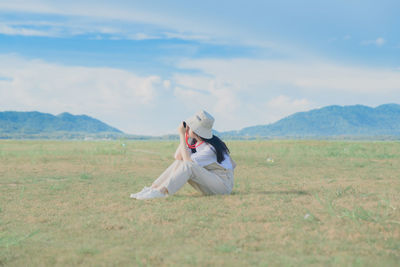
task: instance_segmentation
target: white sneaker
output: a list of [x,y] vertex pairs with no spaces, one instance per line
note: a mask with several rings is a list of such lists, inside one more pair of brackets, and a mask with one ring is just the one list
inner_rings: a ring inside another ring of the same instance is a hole
[[151,187],[150,191],[148,191],[142,194],[138,194],[140,195],[136,196],[136,199],[143,200],[148,199],[159,198],[163,198],[167,196],[168,195],[161,193],[159,190],[153,189]]
[[138,195],[146,193],[151,190],[151,187],[147,187],[145,186],[140,192],[133,194],[130,195],[130,198],[137,198]]

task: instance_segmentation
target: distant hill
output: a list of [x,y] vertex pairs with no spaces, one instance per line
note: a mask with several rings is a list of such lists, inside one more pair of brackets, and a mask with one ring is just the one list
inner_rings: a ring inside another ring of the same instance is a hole
[[68,133],[89,133],[93,134],[104,133],[122,133],[121,131],[98,120],[85,115],[73,115],[69,113],[63,113],[56,116],[50,114],[37,112],[25,112],[7,111],[5,112],[0,112],[0,134],[4,136],[49,134],[61,132]]
[[386,104],[373,108],[361,105],[347,106],[330,106],[305,112],[296,113],[271,124],[248,127],[238,131],[223,132],[221,135],[227,137],[309,137],[324,137],[347,136],[362,137],[385,136],[400,136],[400,105],[396,104]]

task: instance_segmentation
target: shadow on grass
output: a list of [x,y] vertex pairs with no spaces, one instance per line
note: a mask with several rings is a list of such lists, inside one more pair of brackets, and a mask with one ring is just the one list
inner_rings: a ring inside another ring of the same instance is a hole
[[256,194],[275,195],[311,195],[308,191],[300,190],[281,190],[277,191],[265,191],[247,192],[235,191],[230,194],[234,195],[243,195]]
[[211,197],[225,196],[252,195],[262,194],[267,195],[293,195],[306,196],[313,195],[307,191],[301,190],[280,190],[278,191],[260,191],[252,192],[234,191],[230,194],[226,195],[204,195],[198,192],[189,194],[180,194],[178,193],[173,195],[174,198],[186,198],[190,197],[194,198]]

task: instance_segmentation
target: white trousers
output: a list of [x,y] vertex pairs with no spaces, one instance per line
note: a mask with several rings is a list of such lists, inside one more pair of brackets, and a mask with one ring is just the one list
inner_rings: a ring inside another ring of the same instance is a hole
[[203,167],[191,161],[175,160],[160,176],[158,179],[153,182],[152,186],[160,189],[164,187],[167,188],[169,195],[173,195],[175,193],[188,182],[192,187],[206,195],[221,194],[230,194],[233,188],[233,171],[225,169],[216,163]]

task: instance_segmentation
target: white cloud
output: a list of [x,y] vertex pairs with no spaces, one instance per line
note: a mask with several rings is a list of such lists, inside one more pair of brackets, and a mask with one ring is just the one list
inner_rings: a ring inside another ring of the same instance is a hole
[[14,27],[2,24],[0,24],[0,34],[9,35],[13,35],[32,36],[41,36],[43,37],[54,36],[55,34],[51,32],[47,31],[38,30],[21,27]]
[[319,61],[305,62],[300,62],[280,60],[233,59],[229,60],[219,59],[200,59],[198,60],[187,60],[180,62],[179,67],[186,69],[197,69],[212,77],[215,77],[235,87],[238,91],[249,90],[252,88],[273,88],[290,87],[305,91],[320,92],[335,91],[363,93],[388,93],[400,90],[400,72],[391,69],[363,67],[357,66],[346,66],[333,63]]
[[186,89],[179,86],[178,86],[174,88],[174,95],[181,100],[181,102],[187,107],[185,108],[198,107],[202,107],[207,110],[211,109],[214,104],[215,106],[215,99],[210,98],[210,95],[206,94],[205,92],[201,92],[194,90],[190,89]]
[[379,37],[375,40],[370,40],[364,41],[360,44],[365,45],[370,45],[383,46],[386,42],[385,38]]
[[87,17],[109,19],[115,19],[149,23],[156,21],[158,20],[155,16],[145,12],[142,10],[133,9],[119,5],[103,3],[101,5],[88,2],[77,1],[61,2],[38,0],[31,1],[27,0],[12,0],[14,1],[0,2],[0,8],[3,12],[8,11],[26,13],[41,14],[60,15],[64,16]]
[[213,42],[213,40],[205,35],[198,35],[188,32],[171,32],[174,30],[161,26],[157,27],[153,25],[142,22],[123,21],[112,19],[92,17],[67,17],[60,17],[63,23],[52,21],[44,21],[43,19],[33,20],[35,19],[21,21],[15,20],[4,21],[0,22],[0,34],[9,35],[34,36],[43,37],[66,37],[84,35],[89,35],[93,39],[101,40],[105,39],[116,40],[134,40],[138,41],[145,40],[168,39],[176,39]]
[[[107,39],[118,40],[122,39],[133,40],[145,40],[167,38],[165,35],[154,29],[148,29],[150,26],[142,25],[131,25],[117,21],[102,21],[80,17],[71,18],[67,17],[62,18],[63,22],[44,21],[43,19],[35,20],[17,21],[13,20],[0,22],[0,34],[9,35],[56,37],[66,37],[84,35],[95,36],[96,39]],[[143,31],[148,31],[148,33],[144,33]]]
[[381,38],[377,38],[375,41],[376,45],[381,46],[385,44],[386,42],[386,40],[380,37]]
[[217,116],[221,119],[218,124],[219,129],[230,129],[235,122],[235,118],[231,115],[237,112],[241,102],[235,92],[235,88],[230,84],[222,80],[210,77],[197,75],[177,74],[173,76],[174,85],[175,83],[174,95],[183,102],[185,106],[193,113],[201,109],[207,110]]
[[[86,34],[98,39],[125,39],[136,40],[159,39],[177,39],[219,44],[232,45],[232,40],[237,45],[244,45],[271,48],[272,44],[278,51],[283,45],[276,45],[264,39],[255,41],[254,38],[242,38],[237,36],[249,33],[247,29],[242,29],[239,35],[238,27],[232,27],[231,23],[224,22],[220,17],[210,13],[206,5],[199,6],[201,10],[194,10],[190,4],[180,5],[173,9],[174,3],[161,2],[150,5],[145,3],[121,1],[108,2],[104,1],[100,3],[93,1],[80,1],[72,0],[67,2],[63,1],[35,0],[15,0],[11,1],[0,1],[0,13],[19,15],[12,21],[3,21],[9,28],[16,24],[24,24],[25,20],[30,20],[30,28],[35,28],[40,26],[44,17],[53,24],[59,24],[53,28],[40,29],[49,35],[57,37],[73,36]],[[106,24],[113,31],[101,30]],[[58,23],[61,19],[62,23]]]
[[164,88],[167,90],[169,90],[171,87],[171,81],[169,80],[164,80],[163,83]]
[[276,121],[282,118],[297,112],[310,110],[312,108],[316,106],[310,102],[310,101],[304,98],[300,99],[292,99],[285,95],[280,95],[273,98],[268,101],[265,106],[268,111],[268,120],[272,122],[272,121]]
[[[0,2],[0,12],[12,12],[15,14],[24,14],[24,20],[13,19],[9,20],[2,20],[2,27],[0,27],[0,34],[15,35],[50,36],[54,37],[89,34],[98,35],[94,38],[103,39],[108,38],[116,40],[119,39],[140,40],[157,39],[169,39],[176,38],[186,40],[211,41],[210,35],[204,32],[211,32],[204,26],[204,22],[200,24],[192,23],[192,19],[188,20],[179,16],[175,16],[154,10],[150,11],[140,7],[140,4],[130,4],[112,3],[114,4],[104,3],[100,4],[80,1],[58,2],[42,0],[36,1],[23,0],[23,1],[15,0],[11,2]],[[40,18],[31,14],[41,14]],[[55,14],[58,19],[53,19]],[[43,22],[44,17],[48,20]],[[58,23],[61,19],[62,23]]]
[[194,40],[207,41],[211,41],[211,40],[210,36],[204,35],[198,35],[189,33],[175,32],[165,32],[164,35],[169,39],[173,39],[190,40]]
[[[284,107],[288,109],[289,110],[293,109],[296,110],[302,109],[306,109],[309,107],[310,103],[307,99],[293,99],[293,100],[289,97],[284,95],[280,95],[280,96],[274,98],[267,102],[267,106],[271,108],[277,108]],[[289,111],[289,113],[293,113],[293,111]]]
[[160,36],[152,35],[147,34],[139,32],[139,33],[132,34],[128,34],[127,37],[127,39],[136,40],[145,40],[158,39],[162,38]]
[[132,128],[128,121],[122,122],[118,120],[118,116],[132,117],[139,116],[139,112],[154,106],[162,82],[159,76],[139,76],[128,71],[112,68],[94,68],[75,66],[67,66],[49,63],[39,60],[28,60],[14,56],[1,55],[0,60],[0,76],[8,78],[0,80],[0,105],[3,110],[36,110],[56,114],[67,111],[76,114],[92,114],[130,132]]

